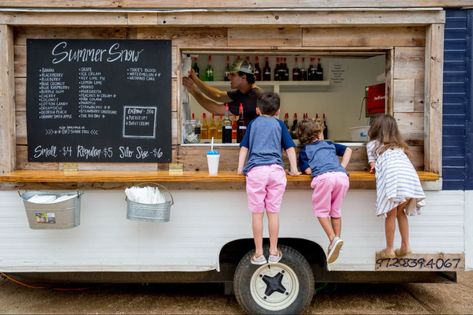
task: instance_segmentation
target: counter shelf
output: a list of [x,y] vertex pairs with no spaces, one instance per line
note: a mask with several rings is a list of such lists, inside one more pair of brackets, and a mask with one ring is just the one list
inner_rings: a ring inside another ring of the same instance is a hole
[[[234,172],[221,172],[216,176],[209,176],[207,171],[186,171],[181,175],[177,175],[171,174],[167,171],[78,171],[72,174],[63,171],[43,170],[17,170],[0,176],[0,183],[71,183],[140,183],[150,182],[169,183],[245,183],[245,177]],[[350,182],[375,182],[375,176],[366,171],[349,171]],[[439,180],[439,175],[433,172],[421,171],[417,171],[422,182],[434,182]],[[288,183],[305,183],[310,184],[311,179],[310,175],[292,176],[287,175]]]

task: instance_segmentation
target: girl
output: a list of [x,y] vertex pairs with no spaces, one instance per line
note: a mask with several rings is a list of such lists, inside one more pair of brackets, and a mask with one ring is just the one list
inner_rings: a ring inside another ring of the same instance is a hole
[[[312,175],[312,179],[311,186],[314,190],[312,196],[312,208],[315,215],[317,217],[329,240],[329,245],[327,253],[327,263],[333,263],[338,257],[344,241],[340,238],[341,232],[341,207],[349,187],[349,181],[346,168],[351,156],[352,150],[345,146],[328,141],[324,141],[323,130],[323,124],[317,121],[310,119],[305,119],[298,124],[297,133],[300,143],[302,147],[299,154],[300,168],[303,173]],[[338,156],[342,156],[342,162],[339,161]]]
[[[407,215],[414,215],[418,213],[425,197],[417,172],[408,157],[409,151],[408,146],[401,136],[395,119],[389,115],[380,115],[373,122],[368,132],[370,140],[366,145],[369,164],[371,172],[375,171],[377,192],[376,211],[377,216],[385,215],[385,227],[386,247],[381,251],[377,252],[377,257],[382,258],[402,257],[412,253],[409,242],[409,232]],[[395,250],[393,246],[396,220],[397,218],[401,239],[401,247]]]

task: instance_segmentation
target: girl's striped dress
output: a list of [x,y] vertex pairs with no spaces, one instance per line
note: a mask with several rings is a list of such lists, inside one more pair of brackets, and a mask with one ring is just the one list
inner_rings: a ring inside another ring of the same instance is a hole
[[420,209],[424,204],[425,195],[423,190],[416,170],[407,156],[401,148],[388,149],[379,156],[376,152],[377,141],[371,141],[367,143],[368,162],[375,162],[377,195],[376,204],[376,215],[384,215],[397,206],[409,200],[407,207],[405,208],[406,214],[411,215],[420,214]]

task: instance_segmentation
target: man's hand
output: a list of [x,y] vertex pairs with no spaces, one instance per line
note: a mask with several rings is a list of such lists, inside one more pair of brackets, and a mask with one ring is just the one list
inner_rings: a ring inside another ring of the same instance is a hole
[[195,81],[199,79],[194,70],[192,69],[190,69],[188,73],[188,78],[193,79],[191,80]]
[[183,77],[182,82],[183,86],[187,89],[187,91],[193,95],[196,91],[196,87],[193,80],[189,77]]

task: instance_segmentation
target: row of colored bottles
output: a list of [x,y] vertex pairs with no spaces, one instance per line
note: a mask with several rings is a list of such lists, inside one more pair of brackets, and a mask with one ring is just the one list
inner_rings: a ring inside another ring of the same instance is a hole
[[[256,56],[254,65],[253,65],[255,80],[258,81],[289,81],[290,79],[293,81],[315,81],[324,80],[324,71],[319,57],[310,57],[310,62],[308,67],[306,70],[305,57],[294,57],[294,65],[291,74],[287,64],[287,57],[276,57],[276,64],[273,73],[269,63],[269,57],[265,57],[265,63],[263,69],[261,70],[258,56]],[[210,54],[208,57],[208,63],[202,76],[197,61],[197,57],[193,57],[192,67],[197,76],[198,76],[205,81],[214,81],[214,70],[212,64],[212,58]],[[224,75],[224,80],[228,82],[228,75],[231,69],[230,57],[227,54]],[[246,56],[246,61],[251,64],[250,58]],[[237,56],[235,60],[239,60],[241,56]]]
[[[243,107],[240,103],[239,110],[239,115],[231,118],[229,113],[228,104],[225,104],[225,115],[216,117],[212,114],[211,118],[207,118],[207,114],[203,112],[201,121],[197,120],[195,125],[194,132],[202,142],[211,139],[212,137],[216,140],[221,140],[222,143],[230,143],[235,142],[240,143],[244,136],[246,131],[246,122],[244,119]],[[192,118],[194,121],[195,116],[193,112]]]
[[[293,113],[293,120],[291,125],[290,126],[289,119],[289,114],[285,112],[284,119],[284,123],[290,133],[292,138],[297,138],[296,132],[298,121],[298,117],[297,113]],[[325,113],[322,114],[322,118],[321,116],[320,118],[318,113],[316,113],[315,120],[317,120],[323,123],[324,127],[323,131],[324,139],[328,139],[328,130],[327,121]],[[303,113],[303,120],[311,118],[308,113]]]

